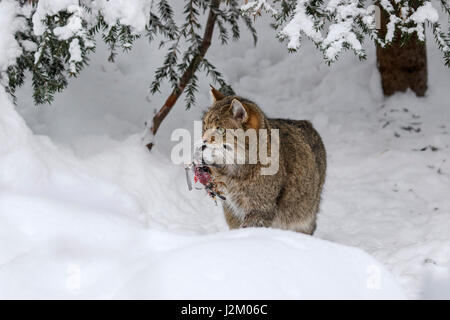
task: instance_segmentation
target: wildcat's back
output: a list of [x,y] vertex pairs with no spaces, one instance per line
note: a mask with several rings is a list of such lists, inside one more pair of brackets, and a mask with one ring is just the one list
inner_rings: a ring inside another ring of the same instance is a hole
[[313,233],[316,227],[316,216],[319,210],[321,195],[326,173],[326,152],[321,137],[309,121],[303,120],[279,119],[268,119],[272,129],[278,127],[280,135],[280,167],[282,161],[286,174],[285,181],[286,189],[283,198],[279,200],[278,209],[279,213],[271,226],[285,229],[289,229],[309,234]]
[[323,185],[325,180],[326,172],[326,151],[324,145],[320,136],[318,132],[314,128],[310,121],[304,120],[278,119],[269,119],[269,123],[271,123],[272,127],[284,126],[284,125],[297,127],[300,131],[300,134],[304,141],[308,143],[312,150],[314,154],[317,166],[321,180],[320,185],[320,189]]

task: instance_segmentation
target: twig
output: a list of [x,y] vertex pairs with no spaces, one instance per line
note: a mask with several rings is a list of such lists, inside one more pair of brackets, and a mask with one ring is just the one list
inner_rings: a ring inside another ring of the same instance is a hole
[[[204,57],[211,44],[211,41],[217,16],[215,12],[219,7],[220,3],[220,0],[212,0],[206,25],[201,45],[197,53],[194,57],[182,76],[179,81],[177,88],[174,89],[161,108],[155,115],[152,121],[152,125],[150,129],[151,134],[155,136],[162,122],[171,110],[193,76]],[[147,149],[151,150],[155,142],[147,143]]]

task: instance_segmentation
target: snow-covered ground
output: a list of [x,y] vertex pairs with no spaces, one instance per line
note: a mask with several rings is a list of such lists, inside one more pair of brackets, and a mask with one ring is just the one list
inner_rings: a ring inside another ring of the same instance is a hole
[[[91,65],[60,94],[52,105],[34,106],[29,83],[18,92],[18,104],[14,110],[4,93],[0,93],[0,298],[28,297],[93,298],[218,298],[403,298],[396,281],[407,298],[449,297],[450,215],[450,75],[433,43],[428,45],[429,89],[426,98],[416,98],[412,93],[398,94],[387,99],[382,96],[372,43],[368,45],[368,60],[360,63],[352,54],[345,55],[329,68],[313,46],[305,43],[298,54],[288,54],[267,26],[259,20],[259,42],[256,48],[251,45],[250,37],[244,33],[242,40],[225,47],[214,44],[207,55],[223,72],[237,93],[255,100],[269,116],[312,120],[324,139],[329,158],[327,179],[316,234],[312,237],[276,230],[248,230],[228,231],[220,208],[200,191],[187,191],[184,170],[170,162],[170,136],[174,128],[192,128],[209,104],[208,79],[200,77],[201,91],[198,95],[198,106],[186,112],[180,100],[163,124],[151,154],[140,143],[145,123],[162,104],[171,89],[163,85],[161,95],[151,96],[147,92],[154,70],[160,65],[164,52],[149,45],[146,40],[138,41],[131,53],[120,55],[115,63],[108,63],[106,49],[100,46],[91,60]],[[384,267],[363,252],[346,246],[359,248],[378,260]]]

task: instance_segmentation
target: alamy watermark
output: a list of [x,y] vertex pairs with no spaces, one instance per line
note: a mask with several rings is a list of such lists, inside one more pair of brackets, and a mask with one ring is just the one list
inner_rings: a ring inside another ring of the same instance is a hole
[[252,128],[246,130],[240,129],[233,129],[215,128],[202,131],[202,121],[194,121],[194,137],[189,130],[181,128],[177,129],[172,132],[171,140],[179,142],[172,148],[171,159],[175,164],[183,164],[187,165],[193,162],[197,164],[202,164],[219,168],[227,166],[232,166],[248,164],[257,164],[261,166],[260,171],[261,175],[273,175],[277,173],[279,168],[279,156],[280,150],[279,129],[262,129],[256,130]]
[[[175,164],[180,164],[189,165],[193,163],[202,164],[219,168],[227,166],[233,166],[247,164],[257,164],[261,165],[261,175],[273,175],[277,173],[279,168],[280,140],[279,142],[279,129],[233,129],[215,128],[202,131],[202,121],[194,121],[194,133],[193,137],[189,130],[182,128],[175,129],[172,133],[171,140],[179,142],[172,148],[171,159]],[[375,29],[381,29],[381,8],[374,4]]]

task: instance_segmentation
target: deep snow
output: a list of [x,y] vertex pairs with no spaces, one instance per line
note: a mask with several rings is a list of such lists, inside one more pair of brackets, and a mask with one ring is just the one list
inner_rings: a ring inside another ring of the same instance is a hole
[[[145,40],[138,42],[131,53],[120,55],[114,64],[108,63],[106,50],[100,47],[92,57],[91,64],[50,106],[33,106],[29,84],[18,92],[19,102],[16,108],[25,121],[18,117],[1,93],[0,134],[0,297],[150,297],[154,298],[179,297],[324,298],[375,297],[398,298],[402,296],[384,269],[380,268],[382,284],[380,291],[367,288],[368,267],[378,264],[361,252],[337,244],[360,248],[374,257],[390,270],[409,298],[448,296],[450,241],[450,202],[449,125],[450,77],[434,44],[429,42],[429,88],[426,98],[417,99],[412,93],[398,94],[386,100],[382,97],[372,44],[368,44],[368,61],[360,62],[349,53],[329,68],[311,45],[306,44],[298,54],[289,54],[274,38],[273,32],[259,20],[259,43],[255,49],[246,33],[239,42],[224,47],[214,44],[208,53],[239,94],[255,100],[271,116],[311,120],[322,135],[329,157],[328,174],[315,238],[274,230],[247,230],[228,232],[220,210],[203,192],[187,192],[183,169],[170,163],[170,134],[174,128],[190,128],[209,104],[208,79],[200,77],[201,91],[198,96],[198,107],[185,112],[181,99],[160,129],[154,149],[150,155],[140,142],[145,123],[167,96],[170,88],[163,85],[161,95],[149,96],[148,89],[155,68],[160,64],[164,52],[149,46]],[[269,281],[263,282],[252,276],[256,267]]]

